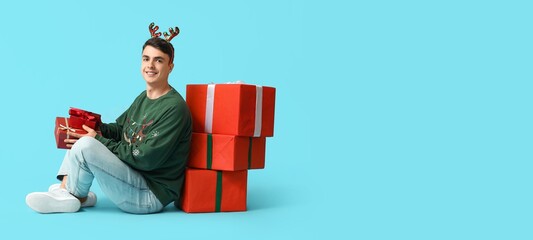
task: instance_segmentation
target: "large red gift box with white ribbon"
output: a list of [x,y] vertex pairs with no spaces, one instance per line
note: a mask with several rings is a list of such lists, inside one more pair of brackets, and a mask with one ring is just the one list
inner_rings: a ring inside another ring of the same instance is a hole
[[246,84],[193,84],[187,85],[186,92],[186,101],[191,111],[193,122],[193,132],[220,134],[253,137],[272,137],[274,128],[275,92],[275,88],[271,87]]

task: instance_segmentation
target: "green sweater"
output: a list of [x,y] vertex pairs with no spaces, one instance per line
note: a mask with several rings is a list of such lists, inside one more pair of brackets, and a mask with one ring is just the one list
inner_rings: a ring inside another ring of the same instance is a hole
[[168,93],[154,100],[148,98],[144,90],[123,114],[117,118],[115,123],[102,124],[100,128],[102,135],[97,135],[96,139],[102,143],[121,160],[139,172],[145,179],[150,189],[165,207],[171,202],[179,199],[184,178],[184,174],[190,147],[192,131],[192,123],[190,111],[184,99],[173,87]]

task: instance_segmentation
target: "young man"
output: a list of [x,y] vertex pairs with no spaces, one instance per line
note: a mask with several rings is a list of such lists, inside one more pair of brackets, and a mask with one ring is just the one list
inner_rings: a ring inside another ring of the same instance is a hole
[[82,207],[94,206],[96,202],[96,195],[89,191],[95,177],[104,194],[124,212],[142,214],[159,212],[171,202],[179,199],[184,177],[184,172],[189,151],[192,131],[191,115],[184,99],[168,82],[168,77],[173,68],[174,49],[169,40],[177,34],[166,40],[159,38],[160,34],[156,35],[151,26],[152,37],[144,44],[142,54],[141,74],[146,82],[146,90],[141,93],[127,110],[113,123],[100,125],[101,136],[95,130],[85,126],[83,127],[88,133],[84,135],[69,133],[72,137],[80,139],[68,139],[64,141],[72,148],[67,151],[57,177],[62,183],[50,186],[49,192],[35,192],[27,195],[26,202],[29,207],[40,213],[75,212]]

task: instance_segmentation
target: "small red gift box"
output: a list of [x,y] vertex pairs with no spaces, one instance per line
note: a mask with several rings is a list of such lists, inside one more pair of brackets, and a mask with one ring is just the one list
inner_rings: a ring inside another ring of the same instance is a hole
[[91,128],[96,130],[99,126],[101,123],[101,115],[95,113],[80,109],[71,107],[69,110],[69,114],[70,116],[69,121],[69,125],[74,128],[79,129],[83,129],[81,125],[85,125]]
[[56,117],[55,126],[55,131],[54,131],[56,142],[57,147],[61,149],[69,149],[71,148],[67,147],[65,142],[63,141],[66,139],[72,138],[66,133],[69,132],[73,132],[81,134],[86,134],[87,132],[82,129],[78,129],[74,128],[71,126],[69,124],[68,118],[62,117]]
[[185,180],[180,203],[182,210],[188,213],[211,212],[219,212],[246,211],[247,179],[247,170],[237,171],[219,171],[199,169],[187,168],[185,174]]
[[188,162],[189,167],[218,170],[231,171],[250,169],[262,169],[265,165],[265,157],[266,137],[260,137],[256,138],[252,137],[242,137],[230,135],[199,133],[192,133],[191,147]]
[[273,136],[275,99],[275,88],[264,86],[260,86],[245,84],[193,84],[186,87],[186,101],[191,111],[193,122],[193,132],[197,132],[232,135],[254,137],[269,137]]

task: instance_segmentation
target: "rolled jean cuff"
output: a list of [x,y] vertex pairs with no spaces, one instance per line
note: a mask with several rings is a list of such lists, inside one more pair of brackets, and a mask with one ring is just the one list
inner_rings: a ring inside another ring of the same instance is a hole
[[64,176],[67,176],[68,174],[69,168],[70,170],[69,162],[67,158],[70,152],[70,150],[67,150],[63,161],[58,171],[56,178],[60,181],[62,181]]

